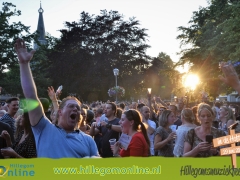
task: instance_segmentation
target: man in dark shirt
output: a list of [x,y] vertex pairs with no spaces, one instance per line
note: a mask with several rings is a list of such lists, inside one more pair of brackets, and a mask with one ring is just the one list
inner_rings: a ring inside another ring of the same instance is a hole
[[176,117],[176,122],[175,120],[174,125],[178,126],[176,127],[179,128],[177,127],[182,125],[181,116],[178,116],[177,111],[177,106],[173,105],[170,105],[169,108],[174,114]]
[[92,125],[90,131],[90,135],[94,136],[95,135],[99,133],[103,134],[102,135],[101,143],[102,153],[102,157],[113,157],[113,154],[111,149],[110,146],[109,140],[114,138],[117,142],[120,136],[121,128],[119,124],[119,120],[120,119],[116,118],[116,114],[117,108],[115,103],[110,102],[106,104],[106,107],[104,111],[105,117],[108,119],[106,123],[106,121],[102,121],[100,122],[101,124],[99,127],[95,121]]
[[[6,141],[4,137],[3,139],[4,134],[3,132],[4,130],[7,131],[11,138],[11,141],[14,142],[14,138],[13,133],[10,126],[7,124],[0,121],[0,149],[7,147]],[[3,159],[4,158],[1,153],[1,150],[0,152],[0,159]]]

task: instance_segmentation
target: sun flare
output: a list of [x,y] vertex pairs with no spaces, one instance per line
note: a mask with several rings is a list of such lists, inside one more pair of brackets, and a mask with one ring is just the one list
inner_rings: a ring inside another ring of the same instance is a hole
[[186,88],[191,88],[189,89],[194,90],[198,84],[199,82],[199,77],[197,75],[193,74],[187,74],[187,75],[183,77],[183,84],[185,87]]

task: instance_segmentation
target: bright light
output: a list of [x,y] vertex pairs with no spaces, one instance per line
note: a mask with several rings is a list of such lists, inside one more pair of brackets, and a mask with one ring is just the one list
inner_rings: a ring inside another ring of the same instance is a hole
[[189,89],[194,90],[199,82],[199,77],[197,75],[193,74],[187,74],[187,75],[183,77],[183,83],[186,89],[187,88],[191,88]]

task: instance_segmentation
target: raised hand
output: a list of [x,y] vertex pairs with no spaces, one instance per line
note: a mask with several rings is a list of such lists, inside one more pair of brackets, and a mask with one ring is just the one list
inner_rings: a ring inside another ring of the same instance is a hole
[[16,51],[19,61],[19,63],[25,64],[29,62],[32,58],[34,53],[35,53],[35,50],[33,50],[29,52],[27,52],[27,47],[26,49],[25,42],[21,39],[17,39],[15,45],[14,44],[15,50]]
[[52,101],[56,101],[57,99],[56,94],[53,87],[51,86],[47,88],[49,89],[46,91],[48,91],[48,95],[49,97]]
[[225,83],[232,87],[236,90],[240,87],[239,79],[238,75],[235,70],[232,64],[226,63],[227,62],[222,62],[221,64],[220,62],[220,67],[224,75],[225,76],[219,76],[220,79]]

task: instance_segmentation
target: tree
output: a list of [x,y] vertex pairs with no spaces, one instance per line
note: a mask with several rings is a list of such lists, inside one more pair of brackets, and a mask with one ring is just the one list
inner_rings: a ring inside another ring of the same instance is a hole
[[0,12],[0,71],[2,74],[4,70],[9,69],[12,67],[14,67],[17,62],[16,56],[14,52],[14,43],[16,38],[21,37],[26,41],[28,46],[30,42],[31,42],[31,40],[32,36],[30,35],[29,30],[30,27],[25,26],[20,22],[14,22],[11,24],[9,23],[9,19],[14,16],[19,16],[21,15],[21,11],[14,9],[16,6],[11,3],[3,2],[2,5],[2,9]]
[[115,85],[115,78],[113,74],[113,70],[115,67],[119,69],[120,73],[118,77],[118,85],[123,86],[126,90],[126,98],[132,95],[137,94],[142,87],[141,83],[143,74],[152,59],[146,55],[146,49],[151,46],[146,44],[147,38],[146,29],[139,27],[139,21],[134,18],[130,18],[127,22],[117,11],[111,11],[101,10],[100,15],[94,16],[82,11],[79,22],[65,22],[66,28],[59,31],[63,34],[49,57],[52,64],[50,72],[55,86],[62,84],[66,93],[75,93],[79,95],[81,94],[81,99],[88,100],[93,100],[89,97],[93,97],[105,100],[109,99],[107,92],[109,88]]
[[[29,31],[29,27],[26,26],[19,22],[18,23],[14,22],[10,25],[9,21],[12,16],[21,16],[21,11],[14,9],[16,6],[11,3],[3,3],[2,11],[0,11],[0,54],[1,52],[0,61],[0,71],[1,69],[0,78],[0,83],[3,88],[3,93],[10,94],[14,96],[18,95],[23,96],[22,90],[20,82],[20,74],[19,70],[18,61],[15,53],[14,46],[15,40],[20,37],[25,40],[26,45],[30,50],[33,41],[37,42],[38,36],[37,32],[30,34]],[[49,52],[54,45],[56,39],[47,34],[46,39],[47,37],[47,45],[43,46],[39,44],[40,48],[38,50],[35,54],[31,62],[31,67],[33,70],[34,79],[37,86],[39,96],[47,97],[46,89],[51,84],[51,80],[48,75],[48,69],[50,65],[47,57]],[[9,70],[5,73],[4,70]]]
[[159,53],[158,57],[152,59],[154,60],[151,62],[151,66],[146,70],[144,81],[145,87],[151,87],[152,89],[152,94],[154,95],[161,96],[162,99],[170,99],[172,91],[173,91],[174,84],[171,80],[170,76],[173,72],[174,64],[170,57],[166,53],[160,52],[162,53]]
[[[240,10],[239,12],[240,4],[240,0],[212,0],[209,4],[209,6],[204,8],[200,8],[199,11],[194,12],[192,17],[189,22],[190,26],[188,27],[181,27],[177,28],[182,32],[177,38],[181,40],[181,45],[190,45],[192,46],[181,51],[182,56],[180,60],[179,65],[187,63],[191,66],[190,71],[193,72],[198,73],[202,81],[202,85],[203,89],[209,92],[211,96],[215,97],[221,92],[226,90],[226,87],[224,90],[219,88],[221,83],[218,79],[219,71],[218,65],[220,61],[226,61],[231,60],[233,64],[239,61],[240,49],[239,39],[240,37]],[[238,71],[240,70],[238,67]]]

